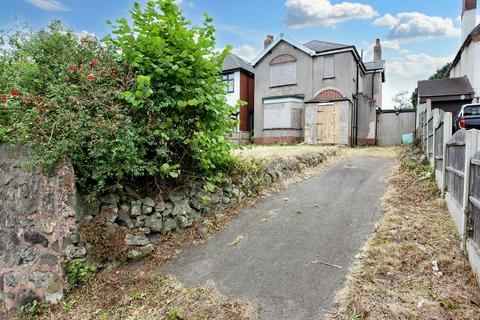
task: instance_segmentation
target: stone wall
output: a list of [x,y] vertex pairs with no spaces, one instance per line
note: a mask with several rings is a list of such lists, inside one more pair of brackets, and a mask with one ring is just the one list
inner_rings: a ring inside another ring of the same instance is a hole
[[208,217],[214,214],[220,214],[230,207],[241,203],[245,198],[254,196],[260,191],[279,181],[293,176],[308,167],[316,166],[337,153],[337,148],[329,148],[322,151],[286,158],[280,158],[260,163],[256,174],[240,173],[222,186],[208,191],[203,184],[198,183],[155,197],[141,197],[131,193],[108,193],[92,204],[84,202],[82,196],[76,194],[73,169],[67,162],[60,164],[50,176],[37,171],[30,172],[21,168],[25,153],[0,144],[0,223],[0,251],[2,258],[0,262],[0,296],[9,308],[20,306],[34,299],[45,299],[50,302],[56,302],[63,297],[63,290],[66,285],[63,268],[73,260],[96,257],[97,266],[101,267],[107,262],[114,260],[124,261],[141,259],[156,249],[152,242],[158,234],[166,235],[189,228],[201,217],[205,218],[203,224],[197,226],[196,232],[201,235],[207,232],[211,224]]
[[47,175],[38,170],[32,171],[23,169],[26,151],[21,149],[14,149],[0,143],[0,297],[4,302],[7,308],[17,307],[37,299],[44,299],[51,302],[56,302],[63,297],[64,279],[61,263],[67,244],[65,240],[76,227],[74,218],[75,186],[73,170],[68,162],[60,163],[52,174]]

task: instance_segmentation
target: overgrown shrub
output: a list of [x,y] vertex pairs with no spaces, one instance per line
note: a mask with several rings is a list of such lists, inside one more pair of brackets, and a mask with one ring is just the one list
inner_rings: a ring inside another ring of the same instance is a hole
[[206,17],[203,26],[192,26],[182,15],[178,7],[170,0],[148,1],[144,9],[137,3],[131,12],[132,26],[123,18],[114,27],[114,35],[102,43],[93,37],[81,38],[58,22],[54,22],[47,28],[34,33],[21,30],[10,36],[8,47],[0,54],[0,141],[29,146],[33,153],[33,164],[48,168],[64,157],[71,158],[80,187],[95,194],[106,189],[132,183],[149,187],[168,181],[180,182],[200,176],[214,177],[229,166],[231,143],[224,138],[237,123],[231,117],[233,107],[226,104],[224,86],[218,79],[223,59],[229,50],[215,51],[214,29],[211,18]]

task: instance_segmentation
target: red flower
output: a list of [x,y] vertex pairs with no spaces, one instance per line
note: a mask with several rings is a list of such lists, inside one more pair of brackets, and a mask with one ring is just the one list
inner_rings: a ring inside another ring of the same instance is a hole
[[2,103],[5,104],[7,103],[7,96],[4,94],[1,95]]
[[95,80],[95,76],[92,74],[88,74],[87,78],[91,81],[94,81]]
[[19,97],[21,94],[19,90],[12,90],[10,93],[10,95],[15,97]]
[[47,104],[46,102],[44,105],[45,108],[48,108],[49,106],[48,102]]
[[37,109],[35,110],[42,111],[42,107],[37,105],[35,108]]
[[97,59],[93,59],[90,63],[90,65],[92,68],[96,68],[98,66],[99,62]]
[[31,100],[27,98],[26,97],[23,101],[24,104],[30,104],[31,102]]

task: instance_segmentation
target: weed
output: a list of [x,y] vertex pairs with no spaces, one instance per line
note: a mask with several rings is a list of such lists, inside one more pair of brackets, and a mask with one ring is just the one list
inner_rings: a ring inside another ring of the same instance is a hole
[[97,272],[97,268],[96,264],[89,264],[86,259],[76,259],[71,262],[67,265],[65,269],[67,281],[70,286],[74,287],[79,285],[85,283],[86,280]]
[[27,320],[34,319],[38,319],[44,317],[50,305],[46,302],[41,302],[36,300],[20,308],[18,314],[19,319],[23,320],[23,319]]
[[448,299],[443,299],[440,303],[440,304],[444,309],[449,310],[455,310],[459,309],[459,304],[450,299],[446,298]]
[[172,308],[168,313],[167,316],[167,320],[184,320],[184,319],[180,314],[180,310],[176,308]]

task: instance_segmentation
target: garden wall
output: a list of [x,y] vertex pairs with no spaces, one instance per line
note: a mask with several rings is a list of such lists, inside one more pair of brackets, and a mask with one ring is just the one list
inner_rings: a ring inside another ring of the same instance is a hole
[[26,151],[22,149],[13,149],[4,144],[0,144],[0,297],[8,308],[19,306],[39,298],[44,298],[48,301],[55,302],[63,297],[64,279],[61,264],[62,256],[68,248],[68,236],[75,228],[75,187],[73,169],[67,162],[60,163],[52,174],[47,175],[38,170],[30,171],[24,169]]
[[[291,177],[307,168],[316,166],[337,153],[337,148],[327,148],[317,152],[254,163],[258,168],[255,174],[242,173],[231,177],[231,182],[207,191],[203,184],[197,183],[156,197],[140,197],[133,192],[111,193],[92,203],[82,201],[83,197],[76,193],[74,172],[70,164],[66,161],[58,165],[55,171],[48,175],[38,171],[29,171],[23,168],[27,153],[23,150],[0,145],[0,256],[0,296],[8,308],[18,307],[36,299],[45,300],[54,303],[63,297],[63,292],[67,285],[65,267],[75,261],[84,261],[87,257],[101,267],[109,262],[141,259],[155,250],[154,240],[158,234],[167,235],[196,225],[196,233],[201,235],[208,232],[210,215],[221,212],[281,180]],[[194,224],[201,216],[206,218],[202,224]]]

